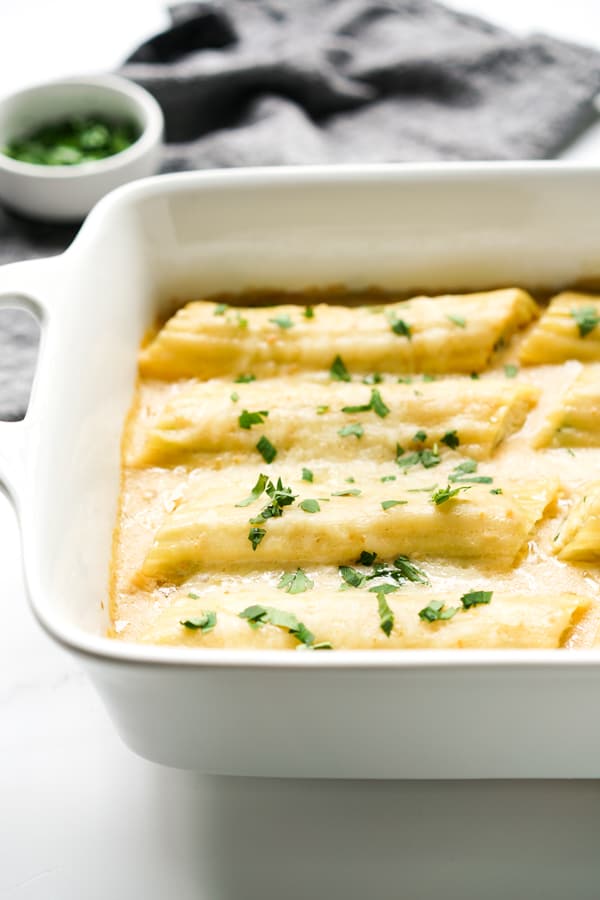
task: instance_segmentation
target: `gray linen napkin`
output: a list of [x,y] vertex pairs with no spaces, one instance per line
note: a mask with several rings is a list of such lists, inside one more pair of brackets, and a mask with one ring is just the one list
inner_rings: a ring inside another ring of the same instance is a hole
[[[593,97],[600,89],[600,53],[540,35],[522,39],[477,18],[445,8],[431,0],[246,0],[183,3],[171,8],[172,26],[135,50],[120,72],[154,93],[165,113],[168,143],[164,153],[163,171],[230,166],[424,160],[527,159],[555,157],[594,116]],[[22,356],[21,347],[34,347],[38,329],[20,314],[3,312],[0,318],[0,418],[19,418],[26,406],[31,374],[31,362]],[[0,263],[60,252],[69,243],[77,229],[28,223],[0,209]]]

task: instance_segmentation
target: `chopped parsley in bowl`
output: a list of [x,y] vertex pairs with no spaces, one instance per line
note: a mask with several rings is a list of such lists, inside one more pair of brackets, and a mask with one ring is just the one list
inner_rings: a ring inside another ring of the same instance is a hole
[[3,154],[17,161],[39,165],[58,166],[68,166],[97,161],[114,155],[130,147],[140,136],[140,129],[132,121],[113,121],[101,116],[74,117],[42,125],[23,137],[9,142],[2,149]]

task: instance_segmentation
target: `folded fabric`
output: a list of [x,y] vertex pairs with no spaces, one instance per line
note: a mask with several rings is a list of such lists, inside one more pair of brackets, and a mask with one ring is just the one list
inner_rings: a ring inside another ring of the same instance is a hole
[[[424,160],[525,159],[553,157],[583,129],[594,114],[593,97],[600,88],[600,53],[544,36],[521,38],[481,20],[427,0],[304,0],[292,4],[283,0],[224,0],[179,4],[171,9],[171,26],[142,45],[131,56],[120,72],[149,89],[163,106],[168,131],[162,171],[232,166]],[[18,418],[25,412],[32,364],[21,352],[24,345],[32,359],[37,338],[36,324],[23,314],[3,311],[0,321],[0,418]],[[61,252],[70,242],[77,228],[30,223],[0,210],[0,263]]]

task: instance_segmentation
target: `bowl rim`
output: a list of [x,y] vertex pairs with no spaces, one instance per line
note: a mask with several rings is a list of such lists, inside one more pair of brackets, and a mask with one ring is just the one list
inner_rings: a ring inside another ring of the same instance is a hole
[[56,88],[76,86],[106,89],[115,93],[125,96],[133,102],[142,113],[145,119],[145,124],[137,139],[127,148],[102,159],[69,165],[51,166],[25,162],[13,159],[0,151],[0,169],[15,176],[30,178],[41,181],[47,179],[54,181],[83,178],[92,175],[114,171],[143,156],[163,140],[164,118],[161,107],[149,91],[132,81],[117,75],[104,75],[72,76],[34,84],[6,95],[0,98],[0,110],[9,103],[26,104],[31,96],[43,94]]

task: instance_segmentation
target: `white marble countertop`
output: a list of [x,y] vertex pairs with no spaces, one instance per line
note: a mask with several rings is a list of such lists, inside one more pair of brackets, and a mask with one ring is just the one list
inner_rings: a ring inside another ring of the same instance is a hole
[[[600,821],[600,782],[303,782],[201,777],[159,767],[137,758],[120,743],[99,700],[74,661],[42,634],[26,606],[20,571],[18,536],[10,507],[0,495],[1,622],[0,633],[0,893],[2,900],[123,900],[128,898],[194,900],[400,900],[506,900],[566,900],[598,900],[600,871],[597,837]],[[0,2],[0,62],[2,92],[45,78],[113,67],[135,44],[167,20],[159,0],[104,0],[97,2],[22,0],[18,3]],[[600,3],[586,0],[551,5],[547,0],[461,0],[455,4],[519,31],[545,30],[567,38],[600,45]],[[594,128],[566,154],[573,159],[600,161],[600,125]]]

